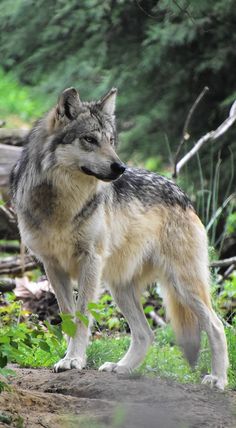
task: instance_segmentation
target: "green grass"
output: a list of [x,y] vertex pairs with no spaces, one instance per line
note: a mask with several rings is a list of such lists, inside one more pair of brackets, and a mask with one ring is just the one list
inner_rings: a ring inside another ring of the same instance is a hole
[[[198,363],[195,369],[191,369],[186,361],[183,357],[180,349],[174,344],[174,338],[171,327],[167,326],[156,331],[154,343],[150,349],[143,363],[137,372],[143,374],[152,374],[157,376],[170,378],[182,383],[199,383],[204,375],[210,372],[210,354],[208,344],[205,336],[203,337],[200,355]],[[114,338],[109,338],[93,341],[88,348],[88,366],[92,368],[97,368],[106,361],[117,362],[127,349],[129,344],[129,337],[125,336]],[[230,327],[226,327],[226,332],[229,350],[230,364],[230,368],[228,373],[229,377],[229,387],[236,390],[236,330]]]
[[[181,383],[200,383],[202,377],[210,371],[210,354],[206,337],[203,337],[199,361],[195,369],[193,371],[184,359],[180,350],[174,343],[174,339],[172,331],[169,325],[168,327],[156,330],[155,340],[153,345],[150,349],[143,363],[136,373],[152,375],[163,377],[170,378]],[[47,335],[46,339],[41,337],[32,339],[30,345],[24,344],[20,334],[18,342],[19,346],[11,356],[12,360],[25,367],[50,367],[64,355],[66,348],[65,340],[60,340],[51,333]],[[100,339],[92,340],[87,350],[88,362],[88,367],[96,369],[102,364],[107,361],[116,362],[123,356],[129,345],[130,339],[129,335],[121,335],[116,337],[103,337]],[[226,331],[228,342],[230,359],[231,365],[229,371],[229,387],[236,390],[236,331],[232,328],[227,326]]]
[[[19,125],[20,121],[26,122],[30,122],[43,113],[48,107],[48,105],[45,105],[45,100],[41,98],[30,88],[22,85],[18,83],[13,73],[4,73],[0,67],[0,119],[6,119],[7,123],[7,126],[13,126],[15,121],[16,121],[15,125]],[[11,118],[16,115],[15,119]]]

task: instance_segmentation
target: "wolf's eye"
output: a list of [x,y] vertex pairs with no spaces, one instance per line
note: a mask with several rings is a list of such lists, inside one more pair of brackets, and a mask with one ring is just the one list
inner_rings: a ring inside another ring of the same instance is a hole
[[110,142],[113,146],[115,142],[115,138],[114,137],[110,137]]
[[94,138],[89,136],[85,136],[84,139],[85,141],[91,144],[98,144],[97,140]]

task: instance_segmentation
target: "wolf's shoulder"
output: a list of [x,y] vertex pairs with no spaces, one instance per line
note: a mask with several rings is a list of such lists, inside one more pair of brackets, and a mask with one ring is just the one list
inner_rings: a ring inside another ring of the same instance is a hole
[[159,204],[172,205],[179,205],[183,208],[192,207],[190,199],[177,184],[165,177],[155,173],[139,168],[128,167],[120,178],[112,183],[114,195],[117,201],[122,202],[123,200],[127,202],[135,198],[139,200],[142,204],[149,205]]

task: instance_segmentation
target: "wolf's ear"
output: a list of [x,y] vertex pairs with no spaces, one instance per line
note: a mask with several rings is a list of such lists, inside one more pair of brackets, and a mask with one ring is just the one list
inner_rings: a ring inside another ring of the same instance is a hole
[[107,114],[111,116],[113,116],[115,111],[116,103],[117,88],[113,88],[100,100],[99,104],[102,111]]
[[71,87],[64,90],[60,95],[58,99],[58,103],[56,109],[56,113],[58,117],[58,119],[62,118],[65,116],[70,120],[71,120],[75,119],[78,115],[81,103],[80,99],[79,94],[75,88]]

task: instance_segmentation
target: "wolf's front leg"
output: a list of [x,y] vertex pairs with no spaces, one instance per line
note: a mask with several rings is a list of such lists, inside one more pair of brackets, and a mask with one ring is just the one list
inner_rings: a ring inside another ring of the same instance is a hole
[[[44,267],[48,278],[51,284],[56,296],[60,311],[60,312],[65,313],[69,313],[74,315],[75,311],[75,303],[73,295],[73,290],[70,278],[68,274],[60,267],[57,261],[53,260],[44,261]],[[54,368],[55,372],[72,368],[81,368],[81,361],[76,358],[71,358],[68,354],[68,350],[66,356],[57,363],[55,364]],[[70,339],[68,337],[68,343],[70,343]]]
[[95,254],[86,253],[80,261],[79,266],[80,266],[78,284],[78,292],[76,300],[73,299],[73,290],[71,284],[61,280],[59,274],[56,281],[55,269],[47,267],[46,270],[55,292],[59,305],[61,311],[75,314],[75,321],[77,325],[77,330],[75,336],[70,338],[67,351],[65,357],[55,364],[54,369],[57,372],[75,368],[80,370],[86,366],[86,352],[89,336],[89,326],[86,326],[76,315],[76,311],[90,318],[87,309],[88,303],[92,301],[96,298],[96,292],[100,277],[100,270],[101,264],[99,256]]
[[[101,262],[100,257],[96,254],[87,253],[80,262],[80,267],[77,296],[75,304],[75,321],[77,325],[77,330],[75,336],[71,338],[69,344],[66,356],[66,358],[76,359],[80,361],[80,367],[75,367],[81,369],[86,366],[86,349],[89,341],[91,317],[87,310],[88,304],[96,299],[101,275]],[[76,314],[77,312],[82,315],[87,317],[89,321],[89,325],[86,325]],[[59,367],[60,371],[63,368]]]

